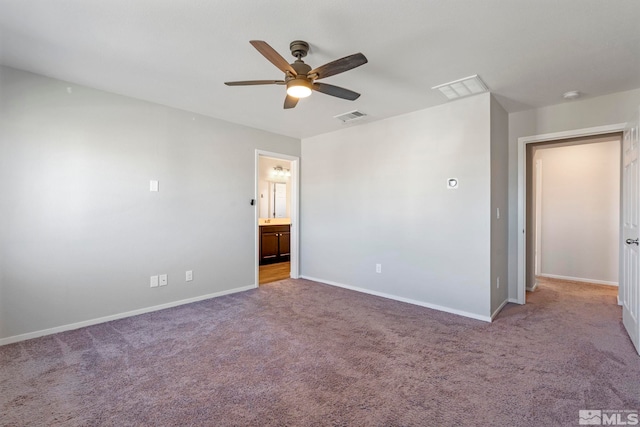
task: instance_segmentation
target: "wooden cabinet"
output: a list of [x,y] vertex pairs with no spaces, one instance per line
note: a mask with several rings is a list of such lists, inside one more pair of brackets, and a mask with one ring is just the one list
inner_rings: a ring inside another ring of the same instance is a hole
[[272,226],[260,226],[260,265],[290,261],[290,225],[274,225]]

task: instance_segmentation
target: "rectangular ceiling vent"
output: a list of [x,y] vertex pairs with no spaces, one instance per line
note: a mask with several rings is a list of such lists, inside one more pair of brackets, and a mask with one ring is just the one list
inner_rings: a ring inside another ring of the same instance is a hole
[[433,90],[438,90],[446,96],[450,100],[483,93],[489,91],[486,85],[477,74],[472,76],[447,83],[432,87]]
[[368,115],[364,113],[357,110],[356,110],[349,112],[335,116],[333,117],[340,120],[344,123],[363,118],[364,117]]

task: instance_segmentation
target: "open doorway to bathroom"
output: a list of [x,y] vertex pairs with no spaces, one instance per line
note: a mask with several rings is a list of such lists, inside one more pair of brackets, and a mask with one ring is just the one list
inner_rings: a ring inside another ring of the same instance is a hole
[[258,256],[257,283],[261,285],[293,277],[292,261],[296,260],[295,255],[297,234],[294,230],[295,224],[297,197],[297,161],[272,153],[264,153],[257,156],[257,250]]

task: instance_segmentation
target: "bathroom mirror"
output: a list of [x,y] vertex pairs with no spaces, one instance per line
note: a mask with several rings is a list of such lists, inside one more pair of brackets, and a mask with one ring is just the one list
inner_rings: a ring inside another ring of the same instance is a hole
[[282,182],[270,182],[269,201],[269,218],[283,218],[287,217],[287,184]]

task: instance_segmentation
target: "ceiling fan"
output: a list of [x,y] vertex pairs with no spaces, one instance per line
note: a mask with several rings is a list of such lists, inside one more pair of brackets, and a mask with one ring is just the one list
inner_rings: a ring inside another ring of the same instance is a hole
[[285,109],[294,108],[300,98],[309,96],[313,90],[329,95],[352,101],[358,98],[360,94],[344,88],[324,83],[318,83],[317,81],[352,69],[367,63],[367,59],[361,52],[333,61],[314,69],[301,60],[308,54],[309,44],[303,41],[297,40],[290,43],[290,51],[297,60],[290,64],[265,41],[253,40],[249,42],[268,60],[285,74],[284,80],[259,80],[224,82],[229,86],[260,85],[287,85],[287,94],[284,104]]

